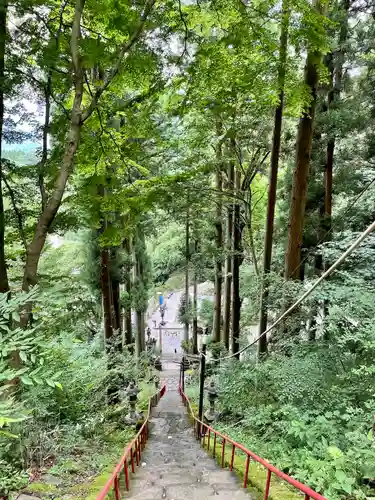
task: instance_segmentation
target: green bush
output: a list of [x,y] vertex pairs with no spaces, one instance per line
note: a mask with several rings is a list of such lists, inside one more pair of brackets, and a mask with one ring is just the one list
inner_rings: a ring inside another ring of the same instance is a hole
[[369,433],[372,423],[372,410],[375,403],[371,390],[373,374],[361,372],[364,379],[356,388],[353,373],[348,374],[353,361],[348,354],[345,358],[341,349],[319,345],[319,347],[300,346],[295,348],[290,356],[274,355],[259,364],[252,360],[222,364],[218,372],[219,407],[223,416],[219,425],[223,431],[261,456],[265,457],[285,472],[308,484],[331,500],[346,498],[365,498],[366,481],[375,477],[375,449],[372,437]]

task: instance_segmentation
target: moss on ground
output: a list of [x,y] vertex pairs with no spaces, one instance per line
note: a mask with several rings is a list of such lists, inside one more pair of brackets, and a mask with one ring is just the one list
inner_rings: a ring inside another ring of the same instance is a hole
[[29,485],[28,486],[25,491],[32,493],[35,493],[41,495],[46,495],[55,494],[57,490],[57,486],[41,482],[34,482]]
[[[135,433],[134,429],[118,430],[112,432],[106,439],[106,444],[102,443],[103,449],[95,448],[94,442],[92,447],[88,446],[83,455],[80,455],[79,461],[74,457],[60,457],[52,468],[48,470],[48,475],[56,477],[62,483],[57,485],[48,483],[48,479],[31,482],[23,491],[25,493],[34,494],[42,499],[46,499],[54,498],[58,500],[78,499],[85,500],[95,500],[98,495],[110,477],[114,469],[123,453],[124,447],[134,437]],[[113,498],[109,494],[108,499]]]

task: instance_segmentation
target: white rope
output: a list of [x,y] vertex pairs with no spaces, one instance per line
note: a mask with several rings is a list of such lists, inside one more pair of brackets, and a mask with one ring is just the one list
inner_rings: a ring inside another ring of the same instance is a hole
[[303,302],[317,287],[322,281],[335,271],[338,266],[352,253],[371,232],[375,230],[375,220],[357,239],[336,261],[328,270],[324,272],[320,278],[313,284],[311,288],[307,291],[268,328],[258,337],[252,342],[241,349],[237,352],[219,359],[219,361],[239,356],[243,352],[255,344],[263,337],[277,326],[280,322]]

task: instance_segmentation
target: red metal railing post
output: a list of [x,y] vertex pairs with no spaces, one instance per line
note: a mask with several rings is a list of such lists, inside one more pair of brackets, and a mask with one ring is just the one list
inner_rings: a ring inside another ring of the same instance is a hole
[[134,459],[134,455],[133,446],[130,451],[131,459],[131,470],[134,475],[135,472],[135,466]]
[[139,466],[138,450],[138,440],[136,440],[135,443],[135,453],[136,465]]
[[231,460],[230,465],[230,471],[234,470],[233,469],[234,460],[235,450],[235,446],[233,443],[232,448]]
[[221,461],[221,467],[224,468],[225,462],[225,447],[226,443],[225,439],[222,440],[222,444]]
[[216,451],[216,447],[217,435],[218,434],[214,433],[214,437],[213,452],[213,457],[215,457]]
[[245,467],[244,480],[244,486],[245,490],[247,488],[248,476],[249,469],[250,457],[251,456],[247,455]]
[[125,487],[126,491],[129,491],[129,476],[128,465],[127,458],[125,458],[124,465],[124,469]]
[[211,433],[209,428],[208,430],[208,440],[207,449],[209,452],[210,448],[210,437]]
[[270,485],[271,477],[271,472],[272,471],[268,470],[267,475],[266,485],[265,489],[264,500],[268,500],[269,496]]
[[304,500],[310,500],[310,496],[307,494],[305,494]]
[[145,446],[144,433],[144,429],[142,429],[142,431],[140,435],[141,449],[142,452]]
[[117,475],[116,475],[114,479],[114,485],[115,499],[117,500],[121,500],[119,488],[119,479]]
[[138,465],[140,464],[141,460],[141,451],[142,447],[141,436],[139,436],[138,439]]

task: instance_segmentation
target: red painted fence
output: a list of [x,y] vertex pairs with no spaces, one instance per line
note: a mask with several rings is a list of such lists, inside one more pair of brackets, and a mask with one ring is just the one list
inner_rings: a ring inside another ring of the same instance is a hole
[[[192,409],[189,399],[183,391],[180,384],[179,391],[184,403],[187,407],[189,413],[195,421],[195,430],[196,436],[204,447],[206,446],[209,452],[211,444],[211,436],[213,437],[212,452],[215,457],[217,445],[221,446],[221,457],[220,464],[223,469],[225,466],[225,456],[226,446],[229,446],[231,450],[231,457],[228,469],[233,470],[234,461],[236,449],[241,451],[246,457],[244,479],[243,487],[247,489],[250,460],[257,462],[267,469],[267,475],[264,493],[264,500],[269,500],[271,478],[272,474],[277,476],[299,491],[305,494],[304,500],[327,500],[326,498],[303,484],[284,473],[240,444],[231,439],[227,436],[217,431],[197,418]],[[221,439],[221,443],[218,443],[218,438]]]
[[120,461],[117,465],[108,481],[95,500],[103,500],[110,492],[114,492],[115,500],[121,500],[120,489],[120,482],[119,478],[121,473],[124,472],[125,490],[129,491],[130,476],[129,467],[133,474],[135,471],[135,465],[139,466],[141,459],[141,454],[144,448],[149,435],[149,430],[148,425],[152,407],[157,405],[160,399],[166,393],[166,387],[164,384],[159,392],[155,393],[149,400],[147,416],[142,426],[137,434],[131,442],[126,448],[124,453]]

